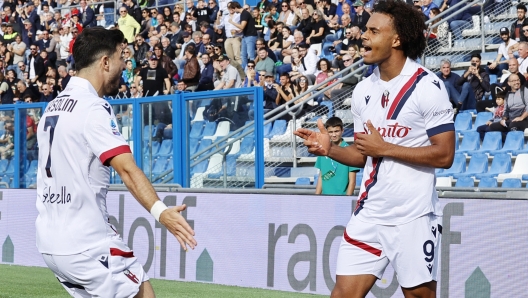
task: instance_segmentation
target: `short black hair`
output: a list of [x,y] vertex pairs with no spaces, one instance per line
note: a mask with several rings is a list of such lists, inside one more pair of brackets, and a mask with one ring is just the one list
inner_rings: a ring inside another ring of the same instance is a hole
[[499,91],[496,94],[496,98],[499,98],[506,99],[507,93],[507,91],[503,90]]
[[374,7],[374,13],[380,13],[389,16],[392,20],[394,28],[400,39],[401,47],[405,56],[415,60],[422,54],[426,46],[426,39],[424,33],[426,27],[422,15],[422,13],[417,11],[403,1],[389,0],[378,2]]
[[481,55],[477,52],[473,53],[472,52],[470,59],[475,58],[479,58],[477,59],[482,60]]
[[341,119],[342,118],[336,117],[332,117],[328,119],[325,124],[325,128],[334,127],[340,127],[342,130],[343,128],[343,123]]
[[520,4],[517,4],[516,8],[517,10],[521,9],[524,10],[525,14],[527,11],[527,7],[522,3],[518,3]]
[[80,35],[76,39],[73,46],[73,56],[76,66],[76,70],[79,71],[89,66],[99,59],[103,55],[111,56],[116,52],[117,48],[125,42],[124,34],[119,30],[107,30],[102,27],[85,28]]

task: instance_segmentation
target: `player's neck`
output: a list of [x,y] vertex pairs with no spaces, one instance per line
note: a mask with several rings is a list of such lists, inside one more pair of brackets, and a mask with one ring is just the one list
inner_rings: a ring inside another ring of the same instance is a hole
[[383,81],[387,82],[391,80],[400,74],[405,64],[407,58],[405,56],[402,51],[393,51],[390,57],[385,60],[378,65],[380,77]]
[[105,95],[103,89],[104,82],[101,80],[101,76],[96,75],[91,72],[89,67],[84,69],[78,72],[77,77],[82,78],[90,82],[90,83],[97,93],[100,98],[101,96],[101,98]]

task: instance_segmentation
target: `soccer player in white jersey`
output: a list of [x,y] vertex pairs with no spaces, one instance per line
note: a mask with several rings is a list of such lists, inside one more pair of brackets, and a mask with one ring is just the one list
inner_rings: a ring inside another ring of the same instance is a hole
[[415,62],[425,48],[424,23],[421,15],[402,1],[387,0],[378,2],[366,26],[367,30],[362,37],[365,48],[364,63],[379,65],[374,73],[356,86],[352,98],[351,107],[354,118],[355,140],[353,146],[341,147],[333,145],[321,121],[318,122],[320,133],[300,128],[294,133],[304,139],[309,152],[329,157],[346,165],[365,168],[357,205],[345,230],[339,250],[336,269],[336,284],[331,297],[364,297],[383,273],[387,265],[391,263],[397,274],[398,281],[406,297],[435,297],[438,265],[441,212],[435,188],[435,168],[449,168],[454,158],[455,140],[452,108],[444,85],[436,75]]
[[106,30],[100,27],[87,28],[76,38],[73,54],[76,64],[77,76],[71,78],[66,89],[54,100],[49,103],[38,126],[37,133],[39,148],[39,168],[37,176],[37,207],[39,214],[36,221],[37,247],[46,263],[69,294],[74,297],[155,297],[148,277],[132,252],[122,240],[109,221],[106,202],[111,166],[117,171],[133,196],[146,209],[175,236],[184,249],[195,247],[194,232],[180,213],[186,205],[168,208],[161,202],[152,186],[140,169],[136,166],[130,148],[118,130],[114,113],[110,105],[101,96],[117,93],[124,64],[122,53],[124,46],[124,35],[118,30]]

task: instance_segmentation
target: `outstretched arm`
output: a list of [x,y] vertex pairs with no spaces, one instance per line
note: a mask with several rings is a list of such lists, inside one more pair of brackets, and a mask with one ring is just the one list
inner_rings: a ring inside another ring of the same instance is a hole
[[[131,153],[125,153],[113,157],[110,161],[110,165],[116,170],[131,193],[144,208],[150,211],[155,203],[159,201],[157,194],[145,175],[136,165]],[[180,213],[181,211],[185,210],[186,206],[182,205],[167,209],[160,214],[159,222],[167,228],[177,239],[183,249],[187,250],[187,245],[193,249],[198,244],[194,238],[194,232]]]

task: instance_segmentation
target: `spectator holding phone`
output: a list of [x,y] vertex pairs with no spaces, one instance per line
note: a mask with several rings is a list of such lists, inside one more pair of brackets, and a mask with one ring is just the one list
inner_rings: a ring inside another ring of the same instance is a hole
[[456,84],[462,88],[460,94],[454,87],[447,91],[451,98],[456,99],[456,102],[458,111],[470,109],[475,109],[477,102],[483,99],[485,92],[490,91],[490,81],[488,73],[481,68],[481,56],[477,53],[471,54],[471,63],[468,69],[460,78]]

